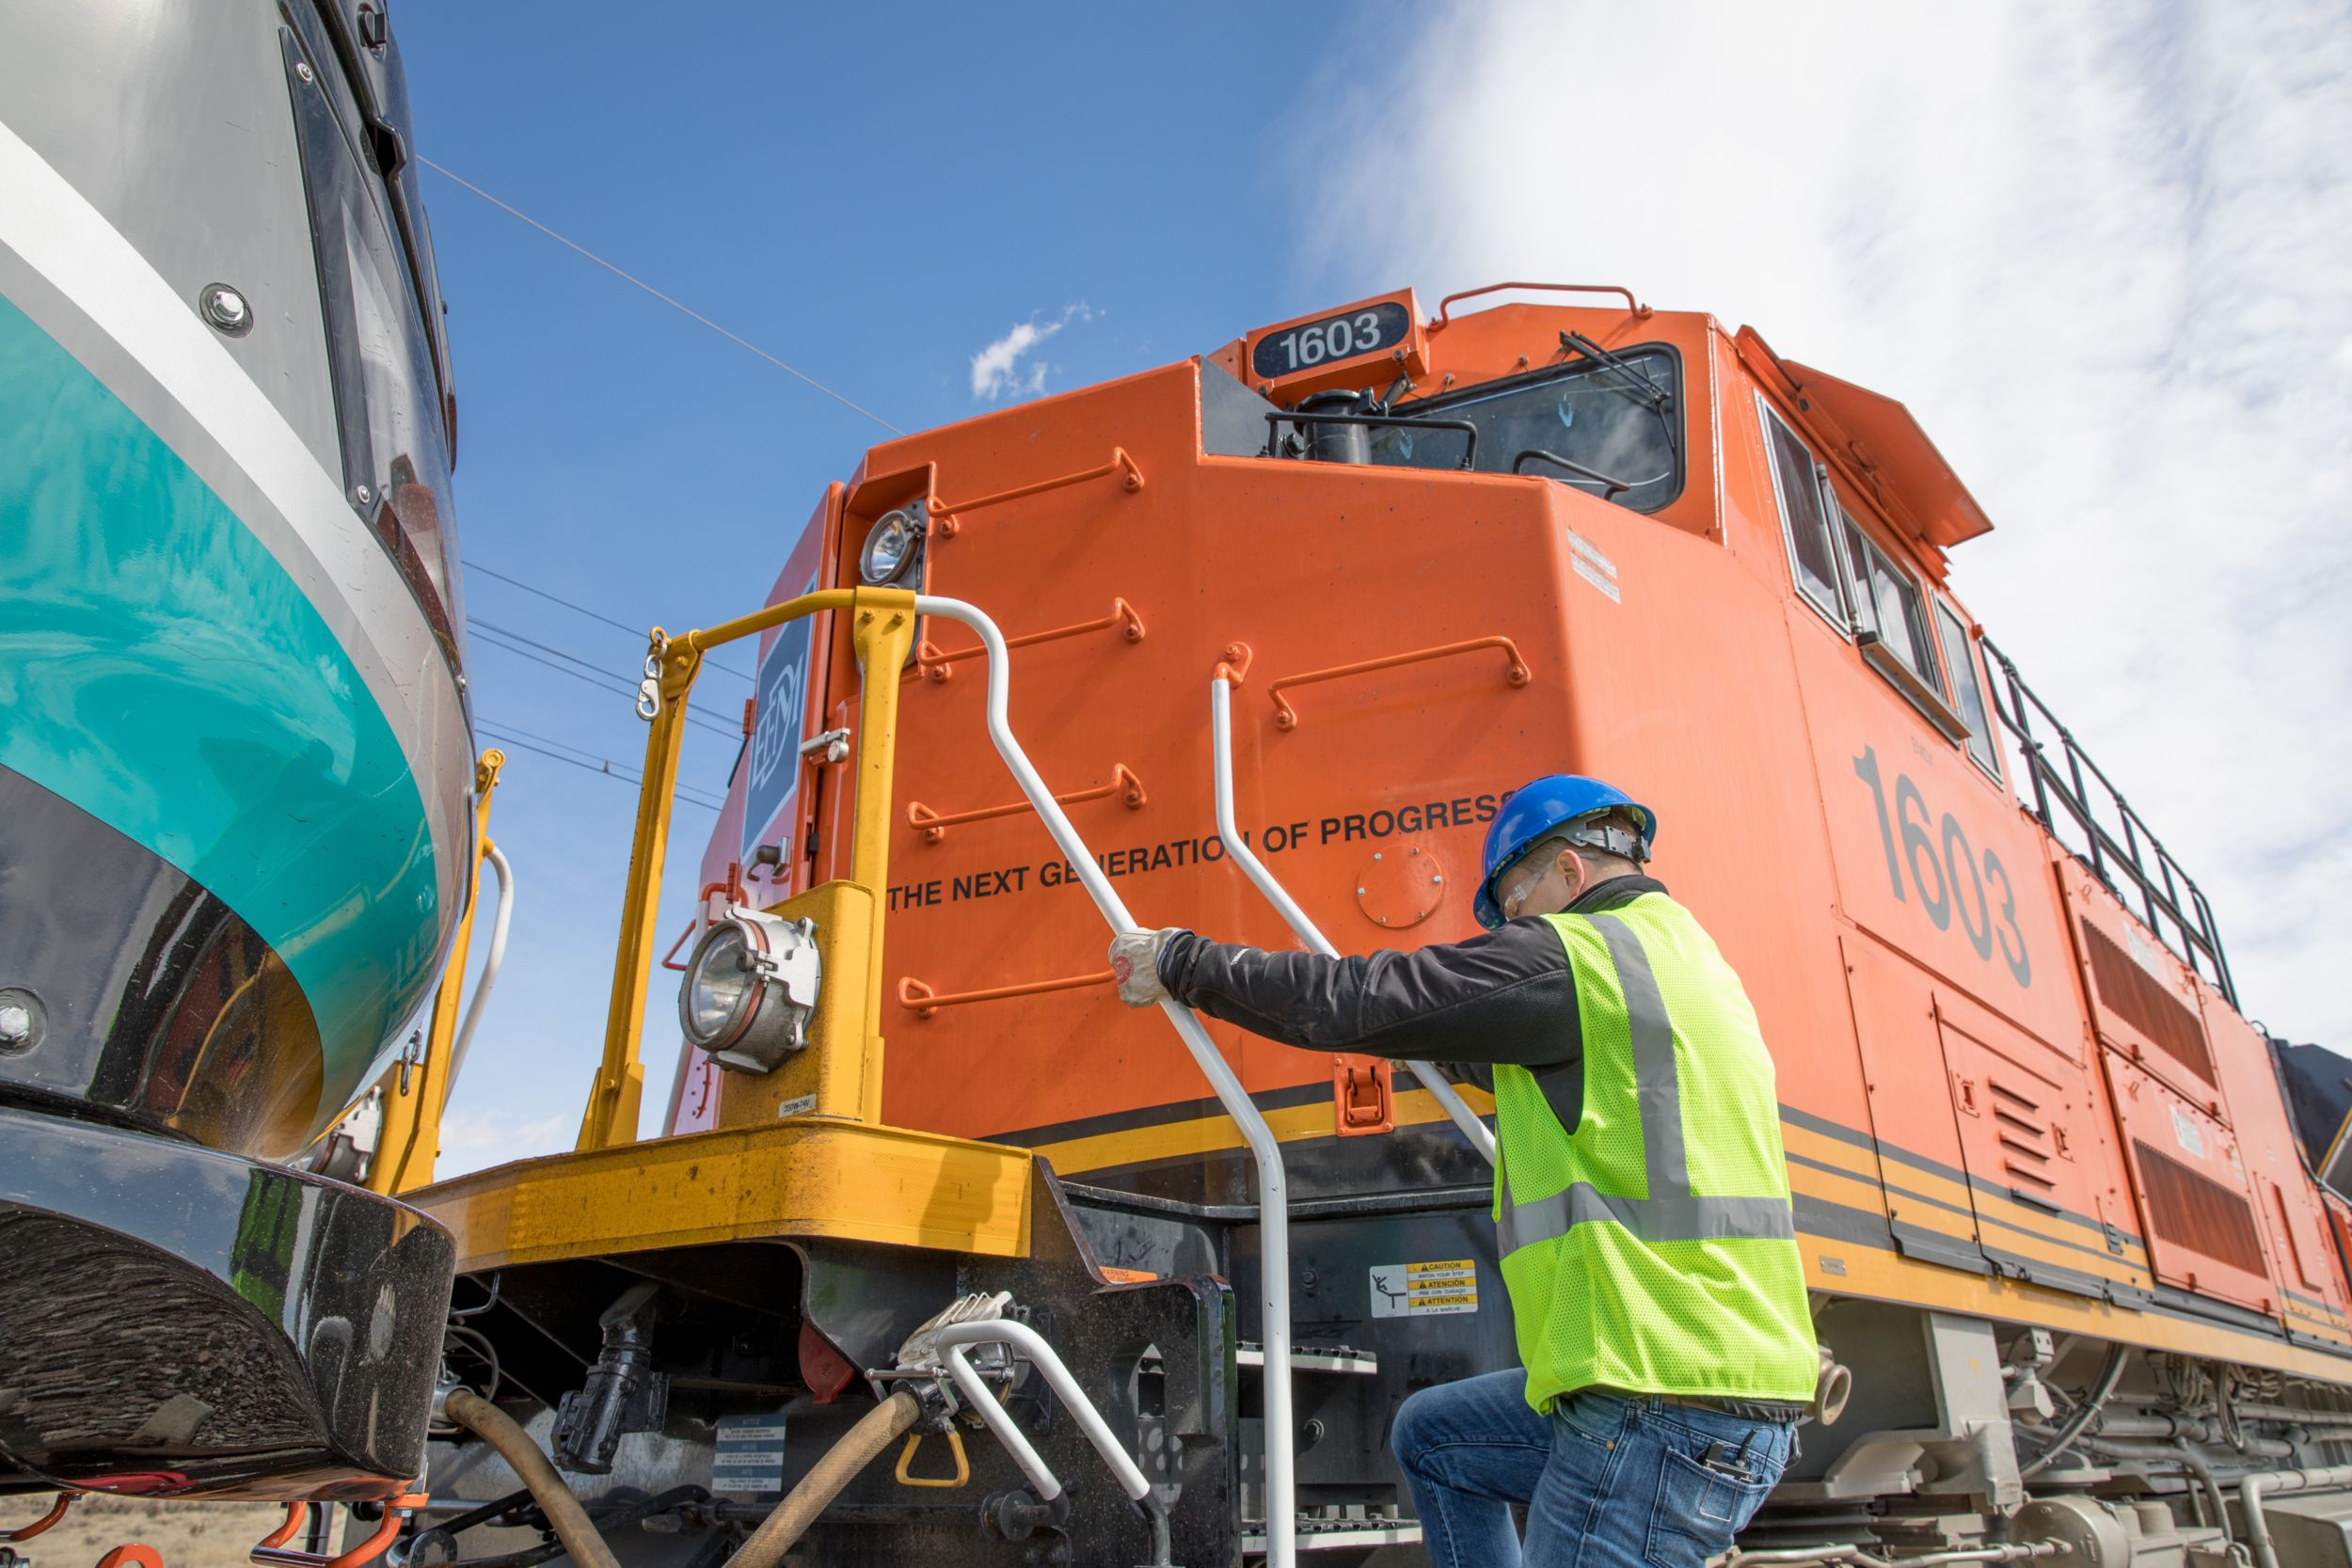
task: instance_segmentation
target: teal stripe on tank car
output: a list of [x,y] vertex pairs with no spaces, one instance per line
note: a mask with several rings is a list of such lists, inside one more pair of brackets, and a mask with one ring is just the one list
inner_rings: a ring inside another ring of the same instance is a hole
[[8,300],[0,304],[0,763],[71,800],[209,888],[277,950],[308,994],[325,1052],[322,1116],[342,1105],[383,1044],[433,981],[441,921],[428,817],[398,739],[353,664],[299,586],[222,499],[98,379]]

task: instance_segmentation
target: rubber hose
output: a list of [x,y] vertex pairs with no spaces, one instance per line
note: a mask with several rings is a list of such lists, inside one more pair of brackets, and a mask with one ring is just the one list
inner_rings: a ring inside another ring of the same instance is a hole
[[581,1568],[618,1568],[617,1560],[590,1520],[586,1511],[542,1449],[517,1423],[492,1403],[469,1390],[459,1389],[448,1394],[443,1406],[450,1418],[480,1437],[508,1464],[529,1491],[573,1561]]
[[902,1388],[860,1419],[818,1462],[725,1563],[725,1568],[772,1568],[847,1484],[919,1418],[920,1404],[914,1395]]
[[2091,1391],[2081,1408],[2045,1450],[2020,1469],[2020,1481],[2031,1480],[2046,1469],[2090,1429],[2105,1403],[2113,1394],[2120,1382],[2128,1358],[2126,1348],[2119,1343],[2112,1348],[2099,1382]]

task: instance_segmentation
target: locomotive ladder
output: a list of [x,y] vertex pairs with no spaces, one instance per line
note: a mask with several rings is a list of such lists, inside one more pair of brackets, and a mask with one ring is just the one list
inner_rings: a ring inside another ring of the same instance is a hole
[[[1169,997],[1159,1005],[1243,1136],[1258,1174],[1262,1257],[1261,1277],[1263,1350],[1263,1439],[1267,1560],[1274,1568],[1293,1568],[1296,1545],[1287,1183],[1280,1148],[1263,1115],[1192,1010]],[[986,613],[963,600],[917,594],[916,613],[960,622],[979,635],[987,656],[986,723],[993,744],[1114,934],[1138,926],[1011,731],[1009,716],[1009,657],[1001,631]],[[1212,719],[1217,827],[1228,851],[1295,933],[1325,957],[1337,957],[1335,949],[1248,847],[1235,825],[1231,768],[1230,679],[1221,668],[1212,683]],[[1490,1165],[1496,1158],[1493,1135],[1437,1069],[1425,1063],[1406,1063]]]
[[[1159,1005],[1244,1138],[1258,1174],[1262,1243],[1261,1307],[1264,1344],[1263,1435],[1267,1522],[1267,1560],[1272,1568],[1295,1568],[1296,1534],[1286,1177],[1279,1147],[1263,1117],[1195,1014],[1171,997]],[[917,594],[914,610],[963,624],[980,637],[987,655],[986,723],[993,744],[1114,934],[1138,927],[1011,731],[1008,714],[1009,657],[1002,632],[986,613],[965,601]]]

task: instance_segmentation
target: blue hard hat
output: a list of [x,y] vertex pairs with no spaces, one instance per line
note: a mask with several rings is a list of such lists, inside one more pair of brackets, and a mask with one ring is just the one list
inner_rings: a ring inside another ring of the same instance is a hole
[[1482,879],[1472,909],[1480,925],[1491,930],[1505,923],[1493,888],[1497,876],[1544,838],[1578,819],[1613,809],[1625,809],[1637,814],[1643,822],[1642,846],[1645,857],[1659,827],[1655,814],[1607,782],[1581,775],[1554,774],[1534,779],[1508,797],[1488,828],[1484,844]]

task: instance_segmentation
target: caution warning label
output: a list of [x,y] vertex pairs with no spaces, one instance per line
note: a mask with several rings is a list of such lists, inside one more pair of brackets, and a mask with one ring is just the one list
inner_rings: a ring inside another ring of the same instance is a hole
[[1478,1310],[1477,1280],[1474,1260],[1469,1259],[1375,1265],[1369,1270],[1372,1316],[1375,1318],[1470,1313]]

